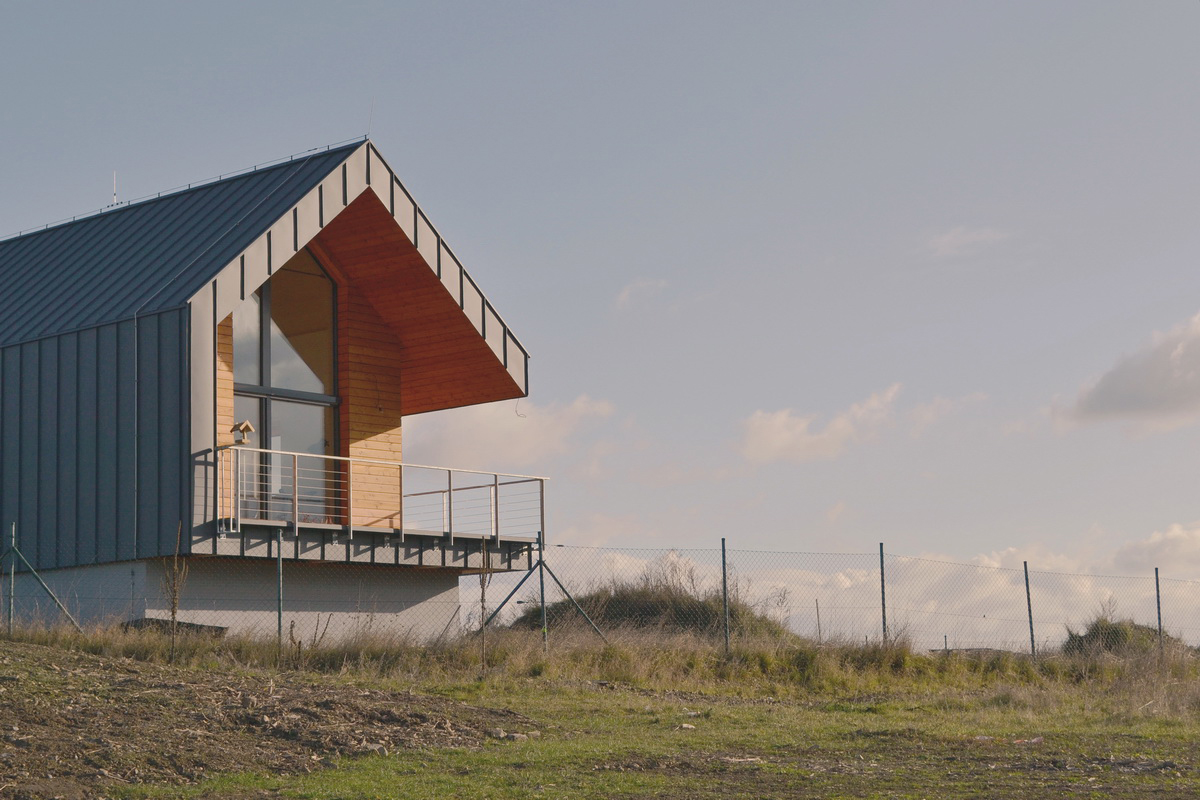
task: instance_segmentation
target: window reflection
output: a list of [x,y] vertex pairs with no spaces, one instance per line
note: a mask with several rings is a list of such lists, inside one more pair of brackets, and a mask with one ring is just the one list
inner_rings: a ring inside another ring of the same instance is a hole
[[[265,476],[262,464],[261,453],[243,452],[238,459],[238,494],[241,499],[240,515],[253,518],[260,516],[266,495]],[[236,422],[249,421],[255,432],[249,433],[246,444],[251,447],[261,447],[260,433],[263,429],[261,410],[261,401],[257,398],[235,395],[234,400],[234,417]]]
[[329,397],[335,393],[334,284],[307,251],[300,251],[233,312],[234,382],[241,387],[233,399],[236,422],[249,420],[256,430],[246,444],[269,452],[244,452],[239,462],[242,504],[241,513],[249,517],[288,520],[298,511],[299,521],[328,522],[333,520],[332,503],[337,476],[322,456],[335,454],[336,408]]
[[257,291],[252,296],[237,306],[233,314],[234,380],[239,383],[257,385],[262,384],[261,363],[261,301]]
[[334,347],[333,292],[332,283],[306,251],[300,251],[270,281],[270,385],[274,387],[324,394],[334,394]]

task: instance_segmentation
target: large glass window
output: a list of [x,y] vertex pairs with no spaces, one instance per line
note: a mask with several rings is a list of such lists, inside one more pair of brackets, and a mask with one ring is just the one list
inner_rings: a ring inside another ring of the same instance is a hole
[[326,396],[335,395],[334,344],[334,284],[308,252],[301,251],[249,298],[237,307],[233,315],[234,357],[234,379],[240,391],[252,386]]
[[333,284],[307,251],[300,251],[269,283],[270,300],[269,323],[269,385],[279,388],[330,395],[334,394],[334,323]]
[[[249,420],[256,430],[249,443],[252,447],[315,456],[336,454],[335,286],[308,251],[300,251],[263,286],[234,310],[233,318],[235,413],[236,421]],[[242,512],[250,516],[290,518],[292,499],[296,494],[304,519],[324,522],[334,472],[332,464],[318,458],[301,458],[299,489],[292,485],[292,457],[264,453],[261,458],[247,457],[246,463],[253,492]]]

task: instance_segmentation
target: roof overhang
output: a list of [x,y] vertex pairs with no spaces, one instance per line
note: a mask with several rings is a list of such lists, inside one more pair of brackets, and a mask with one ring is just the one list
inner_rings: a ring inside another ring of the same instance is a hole
[[217,321],[225,318],[243,300],[269,279],[293,254],[306,246],[328,261],[357,290],[362,292],[396,335],[402,348],[402,408],[405,415],[526,396],[529,356],[372,144],[367,140],[219,272],[211,287],[190,298],[191,305],[209,291]]

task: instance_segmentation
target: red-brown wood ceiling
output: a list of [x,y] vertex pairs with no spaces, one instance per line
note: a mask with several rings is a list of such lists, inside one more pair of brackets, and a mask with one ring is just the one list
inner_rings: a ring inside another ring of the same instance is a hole
[[315,239],[315,250],[326,257],[354,289],[363,293],[401,342],[401,413],[408,415],[520,397],[523,391],[472,324],[375,194],[367,190],[328,224]]

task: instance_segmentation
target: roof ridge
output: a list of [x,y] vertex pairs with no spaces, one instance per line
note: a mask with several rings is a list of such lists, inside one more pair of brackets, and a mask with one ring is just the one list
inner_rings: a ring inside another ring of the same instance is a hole
[[0,245],[28,235],[49,231],[107,214],[120,212],[166,198],[172,197],[229,180],[285,166],[300,158],[306,158],[318,154],[356,147],[367,141],[368,137],[364,135],[299,152],[219,175],[114,204],[41,225],[0,236]]

